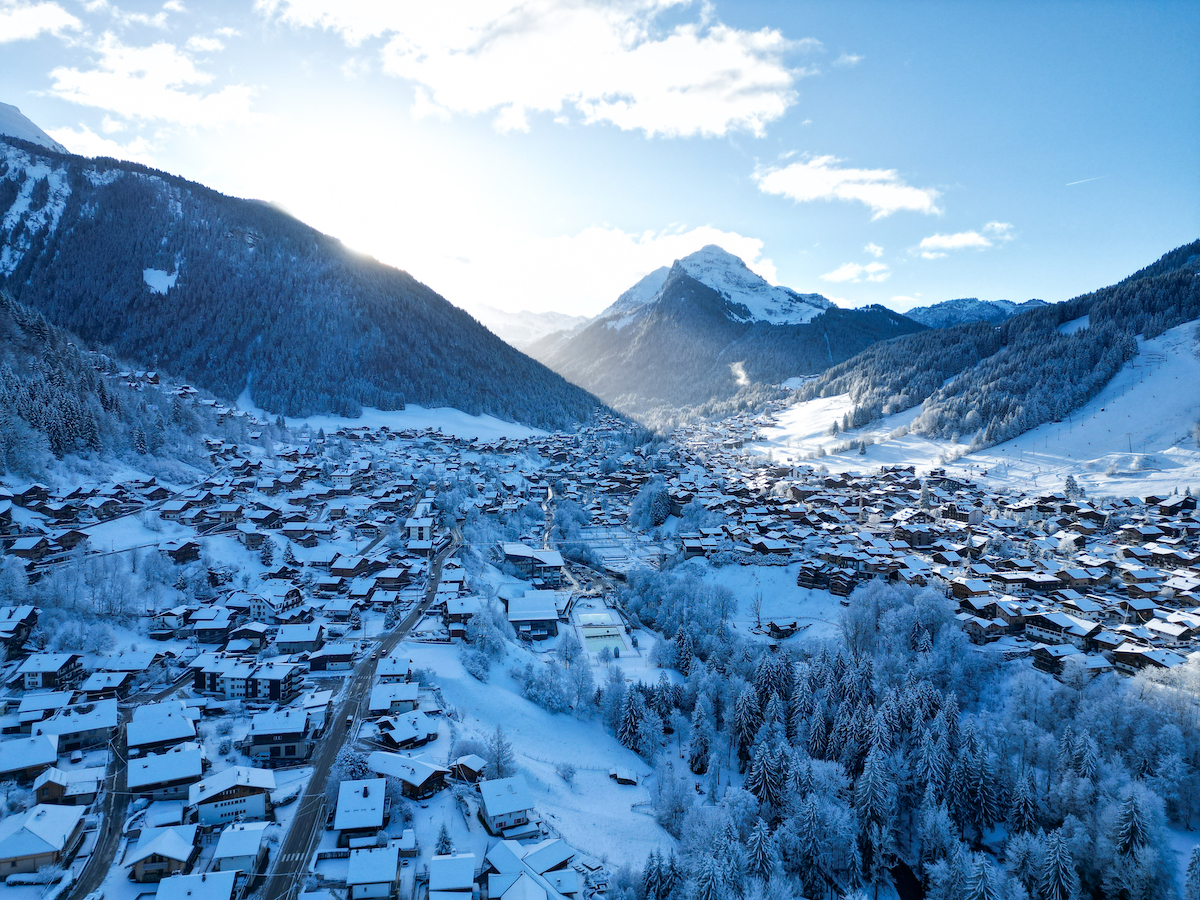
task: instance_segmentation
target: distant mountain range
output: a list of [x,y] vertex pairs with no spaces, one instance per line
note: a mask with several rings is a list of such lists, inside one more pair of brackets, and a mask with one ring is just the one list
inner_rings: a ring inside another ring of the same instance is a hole
[[230,198],[195,183],[135,164],[66,154],[12,107],[4,108],[3,127],[29,138],[0,137],[0,286],[53,323],[140,365],[168,371],[226,398],[237,398],[248,386],[254,403],[270,412],[296,416],[324,413],[356,415],[363,406],[397,410],[408,402],[457,408],[551,429],[590,418],[599,405],[596,398],[509,346],[464,312],[404,272],[366,258],[266,203]]
[[998,322],[1017,314],[1049,305],[1043,301],[1034,299],[1018,304],[1008,300],[982,301],[976,298],[962,298],[942,302],[934,305],[914,308],[904,313],[906,317],[932,328],[942,328],[969,322],[981,321]]
[[532,312],[528,311],[510,312],[487,306],[470,309],[473,316],[495,334],[514,347],[524,349],[547,335],[577,328],[591,320],[585,316],[577,316],[556,312]]
[[641,279],[587,326],[545,337],[528,347],[528,353],[620,410],[658,424],[691,411],[713,411],[713,406],[761,386],[778,384],[791,377],[815,373],[848,358],[876,341],[921,330],[923,326],[881,306],[846,311],[823,297],[769,284],[737,257],[712,244]]

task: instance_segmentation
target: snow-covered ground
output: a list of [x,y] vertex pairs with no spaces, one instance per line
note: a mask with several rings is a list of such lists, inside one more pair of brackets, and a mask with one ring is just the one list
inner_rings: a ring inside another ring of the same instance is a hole
[[838,598],[825,590],[801,588],[796,583],[800,563],[783,566],[750,566],[732,565],[714,568],[705,558],[697,557],[681,565],[680,571],[691,572],[711,583],[728,587],[736,598],[737,606],[730,620],[734,628],[742,634],[753,638],[751,631],[757,624],[753,607],[755,595],[761,595],[761,620],[764,625],[771,620],[781,624],[795,621],[804,628],[795,639],[835,639],[838,634],[837,618],[841,607]]
[[785,409],[750,449],[781,461],[802,461],[823,447],[827,453],[839,445],[866,438],[876,442],[863,454],[853,451],[808,460],[834,471],[874,472],[882,465],[915,465],[919,471],[943,465],[997,487],[1020,490],[1060,488],[1069,473],[1092,495],[1124,496],[1200,489],[1200,446],[1191,431],[1200,418],[1200,362],[1195,341],[1197,321],[1176,327],[1151,341],[1139,341],[1140,354],[1124,366],[1097,397],[1062,422],[1044,424],[1011,441],[967,455],[965,446],[906,433],[907,428],[920,412],[920,406],[886,418],[858,430],[831,435],[829,426],[852,408],[848,394],[809,401]]
[[[674,840],[659,826],[645,805],[651,796],[645,785],[621,786],[607,776],[611,767],[622,766],[646,776],[650,770],[644,760],[623,746],[595,719],[581,720],[567,714],[553,714],[521,696],[519,686],[507,671],[529,660],[539,666],[536,653],[513,647],[503,663],[493,666],[488,683],[479,682],[463,670],[457,646],[407,642],[402,646],[417,667],[433,670],[446,702],[463,715],[458,727],[461,737],[485,741],[500,725],[514,748],[517,765],[530,787],[538,812],[575,848],[619,865],[633,860],[638,865],[652,848],[674,846]],[[570,785],[555,770],[562,763],[572,764],[577,771]],[[606,673],[598,667],[596,681],[602,684]],[[648,676],[657,679],[659,670],[647,670]]]
[[[451,407],[427,408],[414,404],[408,404],[405,409],[388,411],[364,407],[361,416],[354,418],[329,415],[317,415],[304,418],[288,418],[285,423],[291,428],[299,428],[307,425],[314,430],[323,429],[327,432],[343,428],[369,427],[378,429],[385,426],[394,431],[409,429],[439,429],[446,435],[483,440],[495,440],[501,438],[519,439],[546,435],[544,431],[520,424],[507,422],[491,415],[472,415]],[[265,421],[274,421],[274,416],[256,407],[247,389],[238,397],[237,406],[256,415]]]

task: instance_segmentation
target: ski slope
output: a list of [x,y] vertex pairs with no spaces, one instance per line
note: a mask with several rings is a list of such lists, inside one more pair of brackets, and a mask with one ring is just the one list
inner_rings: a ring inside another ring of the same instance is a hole
[[[1045,424],[1010,441],[968,455],[966,446],[906,433],[920,411],[919,406],[854,431],[829,435],[830,424],[852,409],[849,395],[813,400],[790,407],[775,417],[775,424],[763,430],[761,439],[751,449],[780,461],[809,461],[836,471],[873,472],[883,465],[915,465],[919,471],[943,465],[996,486],[1017,489],[1058,489],[1070,473],[1092,494],[1126,496],[1200,489],[1200,445],[1193,431],[1200,418],[1200,357],[1196,339],[1199,320],[1177,327],[1150,341],[1139,340],[1139,352],[1092,401],[1061,422]],[[865,439],[876,442],[860,455],[857,450],[834,453],[837,447]],[[828,455],[811,459],[822,447]]]

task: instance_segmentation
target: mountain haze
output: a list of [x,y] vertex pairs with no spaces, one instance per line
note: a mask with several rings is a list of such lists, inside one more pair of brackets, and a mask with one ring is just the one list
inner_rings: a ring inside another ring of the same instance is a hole
[[357,415],[363,405],[394,410],[409,402],[457,408],[552,429],[588,418],[598,406],[596,399],[508,345],[468,315],[408,274],[357,253],[266,203],[226,197],[201,185],[133,163],[79,157],[13,138],[2,138],[0,150],[0,286],[53,322],[142,365],[169,371],[229,399],[248,387],[257,406],[289,417],[323,413]]

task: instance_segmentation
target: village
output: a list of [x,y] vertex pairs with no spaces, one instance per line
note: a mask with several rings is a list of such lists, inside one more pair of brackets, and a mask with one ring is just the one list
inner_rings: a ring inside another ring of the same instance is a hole
[[[523,767],[545,761],[511,746],[462,687],[457,650],[488,610],[499,610],[517,641],[537,661],[573,636],[600,678],[615,669],[629,681],[659,679],[650,651],[657,638],[622,610],[617,588],[644,571],[753,572],[773,589],[737,599],[732,626],[763,642],[798,650],[836,638],[839,614],[872,579],[935,587],[944,593],[976,650],[1063,680],[1175,668],[1200,648],[1200,521],[1191,495],[1091,499],[1069,483],[1056,492],[1022,494],[991,489],[968,473],[897,466],[861,475],[831,473],[816,465],[778,465],[746,450],[764,422],[749,416],[679,428],[668,440],[645,441],[631,424],[608,416],[574,432],[483,439],[424,429],[351,428],[270,436],[270,423],[222,405],[242,439],[209,439],[210,476],[182,487],[148,477],[55,490],[35,483],[0,490],[0,529],[7,560],[33,589],[77,569],[93,573],[90,590],[122,624],[108,639],[71,649],[60,610],[13,602],[1,608],[0,777],[8,803],[0,827],[1,896],[15,900],[239,900],[250,898],[446,900],[603,897],[610,861],[592,845],[569,840],[566,812],[540,808]],[[614,742],[592,755],[592,793],[626,811],[646,802],[646,771]],[[120,568],[142,595],[106,590],[99,576]]]

